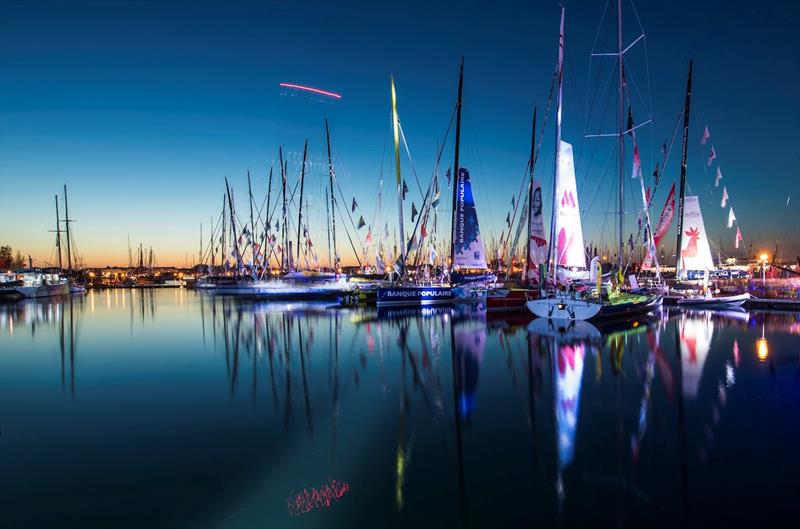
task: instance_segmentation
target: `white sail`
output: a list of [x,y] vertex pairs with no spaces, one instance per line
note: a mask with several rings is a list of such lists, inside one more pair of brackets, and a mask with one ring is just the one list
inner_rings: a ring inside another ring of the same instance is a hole
[[542,192],[541,181],[534,179],[530,205],[529,226],[529,234],[528,279],[538,279],[538,271],[539,265],[545,262],[547,258],[547,243],[543,220],[543,196]]
[[561,266],[585,269],[586,265],[584,254],[584,246],[574,166],[572,145],[561,140],[560,147],[558,185],[556,192],[556,224],[555,228],[556,240],[556,263]]
[[680,255],[682,276],[688,270],[703,270],[714,269],[711,253],[697,196],[685,196],[684,201],[684,206],[682,224],[683,232]]

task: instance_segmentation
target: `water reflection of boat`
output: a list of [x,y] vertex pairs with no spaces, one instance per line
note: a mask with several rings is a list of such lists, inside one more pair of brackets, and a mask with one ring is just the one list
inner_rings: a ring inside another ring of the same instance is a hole
[[682,314],[678,322],[678,329],[680,344],[682,376],[683,380],[683,397],[694,399],[697,395],[706,359],[710,350],[714,327],[710,312],[695,312],[690,314]]
[[458,413],[461,420],[468,424],[475,409],[476,397],[480,368],[485,350],[487,334],[485,324],[473,322],[464,322],[459,324],[454,324],[453,334],[454,346],[455,379]]
[[739,295],[709,297],[703,296],[695,296],[678,299],[677,304],[681,307],[704,308],[737,308],[742,306],[750,297],[750,293],[738,294]]
[[572,320],[537,318],[528,324],[528,331],[535,334],[561,340],[573,341],[584,340],[600,340],[601,334],[597,327],[586,321],[582,320]]

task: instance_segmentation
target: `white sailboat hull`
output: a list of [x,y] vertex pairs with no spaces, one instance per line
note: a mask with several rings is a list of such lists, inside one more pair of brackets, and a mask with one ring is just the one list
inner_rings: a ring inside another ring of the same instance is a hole
[[740,307],[752,296],[748,293],[738,295],[714,297],[708,298],[701,296],[690,297],[677,300],[678,306],[697,308],[733,308]]
[[547,298],[532,300],[526,303],[527,308],[535,315],[541,318],[564,320],[587,320],[597,315],[602,308],[602,304],[583,300],[558,296],[560,297]]

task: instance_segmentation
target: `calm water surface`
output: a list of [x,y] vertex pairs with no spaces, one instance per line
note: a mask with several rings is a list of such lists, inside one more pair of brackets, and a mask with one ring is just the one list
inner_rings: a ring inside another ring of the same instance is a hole
[[582,326],[561,332],[531,318],[497,319],[478,310],[377,313],[370,309],[345,310],[317,304],[253,303],[177,289],[92,291],[84,297],[0,304],[0,527],[197,527],[224,528],[348,526],[713,525],[794,525],[800,494],[800,317],[797,313],[669,311],[626,325]]

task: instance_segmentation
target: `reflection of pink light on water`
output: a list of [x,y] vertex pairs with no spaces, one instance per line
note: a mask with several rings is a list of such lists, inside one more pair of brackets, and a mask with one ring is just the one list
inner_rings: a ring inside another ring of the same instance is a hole
[[287,506],[290,515],[297,516],[304,514],[321,507],[328,508],[334,503],[338,501],[345,493],[349,491],[349,484],[345,482],[340,482],[337,480],[330,480],[329,482],[322,485],[318,488],[313,487],[310,491],[304,488],[302,492],[294,494],[287,498]]

